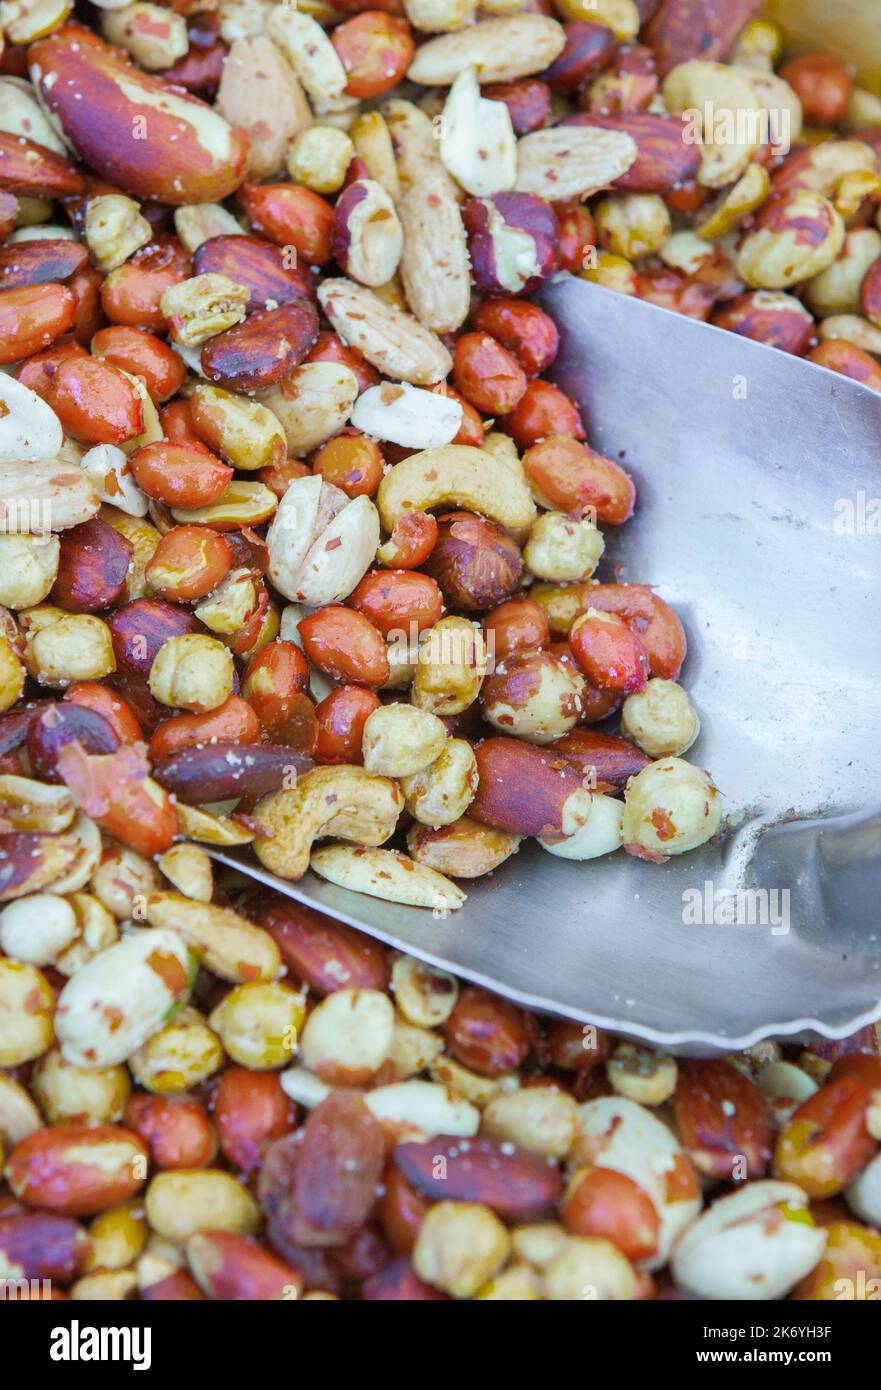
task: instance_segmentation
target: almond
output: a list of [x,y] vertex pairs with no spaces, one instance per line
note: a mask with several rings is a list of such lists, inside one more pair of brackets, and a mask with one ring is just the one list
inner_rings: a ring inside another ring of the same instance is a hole
[[416,319],[382,300],[368,288],[340,278],[330,278],[323,283],[318,293],[322,307],[334,328],[346,342],[360,350],[370,363],[387,376],[417,385],[431,385],[444,379],[452,369],[452,358],[440,339]]
[[276,44],[264,34],[235,40],[227,55],[216,100],[216,109],[231,125],[246,130],[250,144],[247,167],[248,177],[258,180],[278,172],[283,165],[285,151],[290,141],[313,122],[309,105],[298,78]]
[[522,138],[518,144],[518,171],[515,189],[519,192],[531,193],[549,201],[582,200],[619,179],[636,162],[637,145],[625,132],[598,129],[582,130],[569,126],[537,131]]
[[[678,1084],[672,1102],[674,1118],[683,1147],[696,1168],[707,1176],[728,1181],[761,1178],[768,1171],[774,1134],[773,1119],[765,1098],[753,1082],[725,1059],[700,1061],[683,1061],[680,1065]],[[738,1164],[743,1165],[744,1171],[738,1171]]]
[[419,46],[407,74],[410,81],[428,86],[450,86],[465,67],[474,66],[482,83],[506,82],[541,71],[557,58],[565,46],[565,33],[559,21],[537,14],[520,14],[501,18],[489,19],[428,41]]
[[459,205],[447,178],[438,174],[425,176],[412,185],[398,206],[398,213],[404,233],[404,245],[400,268],[401,277],[409,306],[421,324],[436,333],[449,333],[462,325],[469,314],[471,295],[470,271],[467,241]]
[[684,135],[686,127],[680,118],[640,112],[604,116],[581,113],[566,120],[563,125],[618,132],[629,136],[636,145],[637,155],[630,167],[615,179],[615,189],[639,192],[667,192],[695,176],[701,161],[701,145],[686,142]]
[[664,0],[648,27],[645,42],[653,48],[658,72],[662,77],[681,62],[695,58],[725,62],[739,33],[760,8],[759,0],[715,0],[708,6],[704,0]]
[[517,1149],[514,1145],[481,1138],[470,1139],[438,1137],[422,1143],[403,1143],[396,1146],[393,1159],[406,1179],[422,1193],[436,1200],[454,1200],[485,1205],[507,1220],[518,1221],[541,1216],[554,1205],[560,1193],[560,1177],[556,1166],[541,1156]]
[[0,131],[0,189],[14,194],[33,197],[62,198],[84,193],[86,185],[83,175],[70,160],[23,136]]

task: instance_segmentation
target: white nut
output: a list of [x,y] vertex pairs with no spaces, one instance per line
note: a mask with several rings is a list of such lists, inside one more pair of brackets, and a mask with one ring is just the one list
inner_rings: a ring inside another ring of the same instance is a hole
[[0,534],[0,605],[17,610],[41,604],[48,595],[57,575],[60,557],[60,541],[54,536],[19,535],[21,534]]
[[410,1080],[377,1087],[364,1095],[365,1104],[390,1135],[397,1141],[418,1141],[431,1138],[438,1134],[472,1137],[477,1133],[480,1122],[480,1111],[466,1100],[453,1094],[446,1086],[419,1080]]
[[541,71],[552,63],[565,47],[565,34],[559,21],[538,14],[520,14],[512,17],[486,20],[461,30],[428,41],[418,47],[407,74],[410,81],[429,86],[450,86],[464,67],[472,66],[477,70],[483,83],[506,82]]
[[423,1028],[435,1028],[446,1022],[452,1012],[458,997],[458,983],[453,975],[418,959],[407,955],[399,955],[395,961],[392,970],[390,989],[394,994],[399,1010],[410,1023]]
[[618,131],[570,126],[536,131],[521,138],[518,143],[518,172],[515,187],[517,191],[536,195],[550,201],[573,199],[583,200],[621,177],[637,159],[637,146],[630,136]]
[[419,1229],[412,1255],[413,1268],[421,1279],[458,1298],[469,1299],[502,1268],[510,1253],[510,1237],[505,1227],[490,1208],[476,1203],[441,1201],[430,1207]]
[[83,454],[80,464],[92,481],[98,496],[103,503],[109,504],[131,516],[143,517],[148,514],[149,500],[137,485],[130,470],[126,453],[119,447],[109,444],[102,444],[93,447]]
[[441,720],[429,712],[407,704],[396,703],[379,707],[370,714],[364,725],[362,747],[364,767],[368,772],[389,777],[404,777],[419,772],[435,761],[444,748],[447,738],[446,729]]
[[481,1132],[491,1138],[511,1143],[527,1151],[551,1158],[562,1159],[568,1155],[574,1141],[578,1118],[577,1104],[571,1096],[551,1085],[527,1087],[512,1093],[501,1092],[492,1097],[483,1113]]
[[351,500],[344,492],[315,475],[307,475],[292,482],[284,493],[267,535],[269,554],[269,578],[284,597],[316,607],[342,602],[352,591],[370,567],[380,538],[379,518],[375,504],[364,495]]
[[468,193],[478,196],[487,196],[513,187],[517,173],[517,145],[508,109],[504,102],[486,99],[481,96],[477,74],[474,68],[466,68],[458,76],[450,89],[441,117],[441,158],[447,170]]
[[735,1300],[768,1300],[780,1298],[813,1269],[821,1257],[827,1242],[827,1231],[815,1225],[808,1211],[808,1196],[795,1184],[766,1180],[746,1184],[737,1191],[716,1201],[685,1233],[673,1253],[672,1270],[678,1287],[704,1298]]
[[318,291],[319,301],[334,329],[345,341],[360,350],[368,361],[386,376],[418,385],[431,385],[444,379],[452,369],[452,358],[441,340],[410,315],[387,303],[368,288],[340,278],[324,280]]
[[818,1084],[803,1069],[790,1062],[775,1060],[762,1068],[755,1079],[759,1089],[769,1102],[777,1126],[782,1127],[801,1104],[818,1091]]
[[202,712],[217,708],[225,702],[232,690],[235,672],[232,655],[223,643],[204,634],[196,633],[169,638],[160,648],[153,661],[148,678],[150,692],[156,700],[172,708]]
[[636,1277],[630,1262],[610,1241],[599,1238],[568,1236],[556,1254],[551,1258],[544,1270],[544,1286],[546,1298],[551,1301],[606,1300],[631,1300],[636,1294]]
[[219,235],[245,235],[244,230],[235,217],[220,204],[208,203],[204,204],[189,204],[176,208],[174,212],[174,223],[176,234],[189,254],[193,254],[203,242]]
[[343,96],[348,80],[346,72],[333,44],[317,20],[286,5],[272,5],[267,25],[268,34],[278,45],[295,72],[310,98],[330,101]]
[[863,1220],[875,1226],[881,1225],[881,1154],[878,1154],[863,1171],[846,1189],[845,1196],[849,1206]]
[[538,843],[551,854],[566,859],[581,861],[597,858],[613,852],[621,847],[624,806],[622,802],[610,796],[599,794],[591,794],[590,813],[586,824],[569,837],[556,841],[551,841],[539,838]]
[[437,333],[449,333],[461,326],[470,312],[471,294],[470,262],[466,234],[458,201],[449,180],[440,173],[429,173],[413,182],[397,208],[405,237],[400,269],[401,278],[409,307],[423,326]]
[[441,914],[459,909],[465,901],[465,894],[445,876],[397,851],[374,848],[356,848],[348,846],[332,846],[314,851],[309,862],[312,869],[322,877],[339,886],[387,901],[398,902],[412,906],[430,908]]
[[272,39],[262,34],[236,40],[226,56],[216,99],[216,108],[230,125],[244,129],[249,139],[247,174],[249,178],[259,180],[275,173],[282,167],[285,151],[291,139],[311,124],[312,116],[308,101],[291,65]]
[[635,850],[663,856],[685,853],[705,843],[718,830],[721,820],[720,796],[707,773],[682,759],[667,757],[651,764],[630,781],[626,790],[623,829],[624,843]]
[[55,458],[64,443],[62,427],[55,413],[33,390],[6,373],[0,373],[0,462]]
[[48,893],[42,893],[19,899],[5,906],[0,913],[0,948],[11,959],[40,966],[50,964],[77,936],[77,925],[74,910],[64,898]]
[[148,0],[138,0],[121,8],[105,7],[102,28],[108,42],[124,48],[141,68],[151,71],[158,71],[172,66],[187,54],[189,46],[186,22],[183,15]]
[[674,681],[655,677],[650,679],[642,692],[628,696],[624,702],[621,719],[621,735],[634,742],[653,759],[681,755],[694,743],[700,732],[700,720],[686,691]]
[[377,439],[416,449],[427,449],[451,443],[460,429],[463,416],[463,406],[454,399],[403,383],[386,383],[369,388],[360,395],[350,416],[350,422],[356,428]]
[[271,410],[283,426],[289,454],[294,457],[302,457],[317,448],[346,424],[358,395],[358,381],[353,371],[344,365],[326,360],[302,364],[286,375],[281,382],[261,395],[261,402]]
[[390,1056],[394,1029],[394,1009],[387,995],[377,990],[344,988],[333,992],[318,1004],[306,1020],[300,1044],[300,1057],[303,1064],[329,1085],[360,1086],[369,1082]]

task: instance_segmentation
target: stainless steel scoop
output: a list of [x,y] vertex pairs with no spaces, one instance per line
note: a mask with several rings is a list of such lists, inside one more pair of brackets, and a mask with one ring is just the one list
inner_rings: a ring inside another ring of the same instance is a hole
[[881,396],[840,375],[735,335],[569,277],[560,277],[543,295],[563,337],[554,377],[586,411],[592,445],[626,465],[638,484],[637,514],[624,528],[608,528],[599,578],[651,583],[678,610],[688,632],[689,652],[682,678],[702,715],[703,733],[686,757],[713,772],[729,817],[717,843],[659,866],[621,854],[585,863],[564,862],[530,843],[489,878],[466,883],[467,903],[447,918],[353,894],[308,875],[298,883],[283,882],[243,858],[216,852],[213,857],[396,946],[527,1004],[681,1051],[707,1053],[747,1046],[768,1035],[844,1035],[881,1015],[881,500]]

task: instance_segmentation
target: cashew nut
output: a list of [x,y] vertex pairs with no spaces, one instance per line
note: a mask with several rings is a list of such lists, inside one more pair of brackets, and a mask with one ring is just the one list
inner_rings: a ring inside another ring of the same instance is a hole
[[261,830],[254,842],[255,853],[265,867],[286,879],[299,879],[307,870],[313,840],[330,835],[368,846],[379,846],[391,837],[404,804],[403,796],[395,782],[369,773],[356,765],[315,768],[299,779],[295,787],[272,793],[258,803],[252,816]]
[[391,532],[396,522],[409,510],[429,510],[442,505],[460,507],[476,512],[499,523],[517,539],[524,540],[536,519],[536,507],[530,492],[511,467],[500,463],[492,452],[470,446],[446,445],[412,455],[391,469],[380,484],[377,499],[381,520],[387,531]]
[[[698,117],[703,146],[698,181],[703,187],[722,188],[738,179],[761,143],[767,120],[765,108],[752,83],[746,76],[720,63],[692,60],[677,65],[665,78],[662,85],[663,98],[669,111]],[[709,127],[704,126],[707,112],[713,113]]]

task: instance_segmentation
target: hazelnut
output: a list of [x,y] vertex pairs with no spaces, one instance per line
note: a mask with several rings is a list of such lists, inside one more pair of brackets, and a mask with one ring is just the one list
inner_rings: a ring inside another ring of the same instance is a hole
[[438,519],[438,537],[431,555],[423,568],[439,585],[449,606],[467,612],[478,612],[495,606],[511,596],[518,588],[523,568],[523,561],[516,543],[496,524],[469,512],[454,512]]

